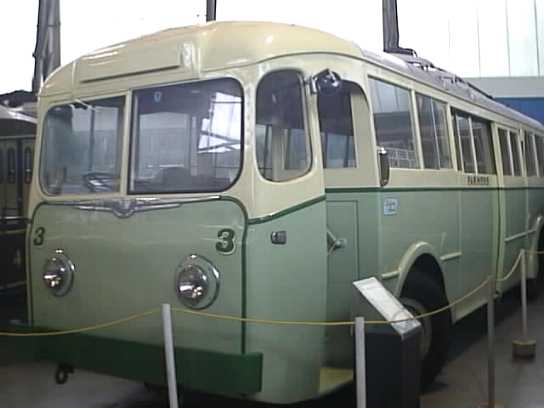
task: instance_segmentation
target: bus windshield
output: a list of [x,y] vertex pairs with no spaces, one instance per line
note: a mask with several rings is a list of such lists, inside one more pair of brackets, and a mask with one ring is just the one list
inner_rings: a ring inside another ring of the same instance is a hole
[[45,192],[51,195],[68,194],[85,194],[103,192],[114,192],[119,191],[119,186],[125,98],[121,96],[97,101],[72,103],[54,107],[50,109],[45,118],[43,130],[43,146],[40,177],[41,185]]
[[169,193],[214,192],[226,190],[237,178],[241,168],[242,114],[242,90],[238,82],[232,79],[212,80],[139,90],[134,93],[132,136],[130,193]]

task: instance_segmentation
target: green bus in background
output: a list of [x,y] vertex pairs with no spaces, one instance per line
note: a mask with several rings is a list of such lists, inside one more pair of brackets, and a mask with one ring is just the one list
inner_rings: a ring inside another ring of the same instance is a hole
[[[497,103],[458,78],[414,57],[370,54],[347,41],[313,29],[270,23],[225,22],[167,30],[93,52],[56,71],[43,86],[40,96],[36,164],[29,200],[28,287],[30,317],[33,328],[61,330],[88,326],[130,315],[167,303],[190,309],[247,318],[316,321],[350,320],[351,282],[375,275],[416,314],[433,310],[465,295],[494,273],[499,280],[512,268],[521,250],[541,250],[544,206],[544,126]],[[276,403],[288,403],[315,398],[353,379],[353,350],[350,329],[261,325],[178,314],[173,322],[179,385],[206,392]],[[36,355],[62,364],[157,384],[163,384],[161,321],[155,316],[96,332],[35,341]],[[445,363],[451,326],[487,301],[483,290],[450,310],[423,320],[424,336],[421,347],[424,384],[430,383]],[[536,288],[540,262],[530,254],[528,272]],[[496,287],[499,294],[519,283],[519,272]]]
[[11,109],[0,105],[0,249],[0,299],[1,309],[0,316],[24,319],[24,307],[19,307],[14,315],[12,310],[8,310],[4,301],[13,304],[13,295],[25,295],[26,277],[24,261],[25,257],[25,236],[27,224],[25,214],[27,210],[28,198],[32,176],[34,145],[36,130],[36,119],[19,110]]

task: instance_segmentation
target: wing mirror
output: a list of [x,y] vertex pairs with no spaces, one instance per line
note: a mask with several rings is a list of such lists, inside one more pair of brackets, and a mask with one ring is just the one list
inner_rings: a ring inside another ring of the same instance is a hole
[[385,186],[389,183],[390,179],[390,166],[388,153],[386,149],[382,147],[378,147],[377,153],[378,155],[379,172],[380,180],[380,186]]
[[328,69],[324,69],[324,70],[316,74],[310,78],[310,88],[312,93],[315,94],[317,93],[329,96],[338,93],[342,88],[343,83],[342,79],[339,74]]

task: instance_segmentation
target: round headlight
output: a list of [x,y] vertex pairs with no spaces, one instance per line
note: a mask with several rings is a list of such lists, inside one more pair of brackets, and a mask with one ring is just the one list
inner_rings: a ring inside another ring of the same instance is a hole
[[69,291],[72,285],[75,267],[71,260],[65,255],[61,249],[55,251],[55,255],[47,260],[44,266],[43,280],[46,287],[50,289],[55,296],[63,296]]
[[190,255],[182,261],[178,268],[176,283],[176,290],[181,301],[186,306],[195,309],[203,309],[208,307],[214,302],[218,295],[220,283],[219,280],[219,273],[215,267],[206,259],[197,255]]

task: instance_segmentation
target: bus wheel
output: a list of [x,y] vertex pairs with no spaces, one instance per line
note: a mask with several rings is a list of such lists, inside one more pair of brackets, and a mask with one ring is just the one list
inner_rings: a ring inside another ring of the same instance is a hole
[[[444,365],[446,361],[449,345],[451,329],[451,318],[448,310],[438,314],[420,319],[422,327],[422,333],[420,351],[422,360],[421,371],[421,390],[427,388],[434,380]],[[400,301],[413,315],[421,315],[445,306],[449,303],[444,293],[436,282],[425,275],[412,270],[413,274],[409,279],[403,289]]]

